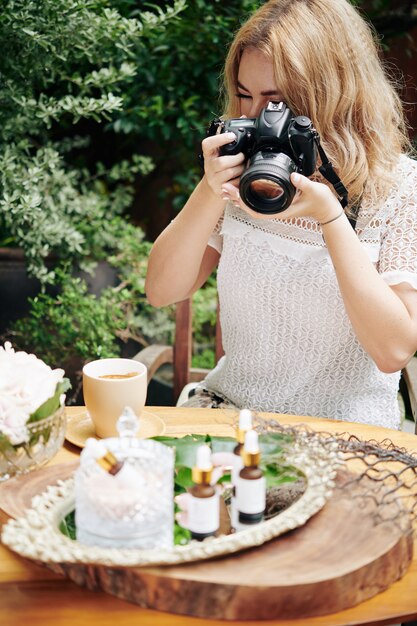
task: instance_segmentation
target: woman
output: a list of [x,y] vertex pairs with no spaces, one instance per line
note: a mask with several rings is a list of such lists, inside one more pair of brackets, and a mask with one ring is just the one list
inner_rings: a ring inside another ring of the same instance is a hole
[[[318,132],[323,146],[348,191],[350,203],[343,212],[337,197],[317,171],[310,179],[294,172],[290,178],[298,193],[287,210],[267,217],[248,208],[239,197],[239,179],[245,169],[245,154],[221,156],[221,147],[236,139],[232,133],[221,133],[203,140],[205,174],[181,212],[157,239],[150,255],[146,292],[152,305],[161,306],[187,298],[202,285],[217,264],[224,356],[196,393],[192,403],[210,407],[220,402],[258,410],[320,416],[397,428],[399,424],[397,393],[400,371],[417,349],[417,163],[404,155],[408,147],[400,101],[379,60],[377,47],[367,24],[347,0],[269,0],[241,27],[232,44],[225,64],[226,118],[257,117],[270,100],[285,102],[295,114],[309,116]],[[348,218],[355,206],[358,213],[355,231]]]

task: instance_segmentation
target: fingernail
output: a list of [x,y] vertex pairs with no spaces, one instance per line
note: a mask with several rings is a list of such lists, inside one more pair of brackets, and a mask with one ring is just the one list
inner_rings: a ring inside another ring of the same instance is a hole
[[296,183],[300,181],[300,175],[297,173],[293,173],[292,176],[292,180],[295,184]]

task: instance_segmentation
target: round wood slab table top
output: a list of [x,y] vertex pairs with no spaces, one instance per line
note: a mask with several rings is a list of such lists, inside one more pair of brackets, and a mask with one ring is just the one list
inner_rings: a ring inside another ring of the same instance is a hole
[[[64,573],[97,591],[91,592],[0,547],[0,612],[2,623],[13,626],[29,623],[44,626],[80,623],[126,626],[134,625],[201,626],[225,623],[224,619],[238,619],[237,624],[255,624],[261,619],[273,619],[265,623],[280,626],[339,626],[349,624],[386,624],[417,619],[417,566],[415,558],[406,570],[412,553],[409,536],[395,536],[393,529],[374,527],[362,512],[353,507],[349,498],[334,496],[322,511],[301,528],[262,546],[231,557],[173,567],[132,569],[126,577],[126,570],[99,571],[92,566]],[[183,435],[190,432],[233,435],[233,419],[227,411],[203,409],[179,409],[168,407],[145,407],[166,423],[166,435]],[[318,430],[336,433],[349,432],[362,438],[380,441],[388,437],[396,444],[412,452],[417,452],[417,437],[381,428],[314,418],[270,415],[287,424],[305,423]],[[25,482],[23,477],[13,480],[21,481],[14,498],[10,498],[12,484],[0,488],[0,505],[16,515],[30,498],[29,482],[35,490],[42,490],[42,480]],[[74,470],[77,457],[75,449],[67,445],[43,472],[47,482]],[[325,598],[330,614],[296,619],[294,597],[296,589],[302,592],[307,611],[311,615]],[[382,589],[391,575],[398,577],[406,573],[402,578],[371,599],[362,601],[376,580],[381,585],[376,591]],[[161,609],[153,612],[103,593],[102,588],[115,595]],[[341,610],[336,601],[350,595],[357,606]],[[172,614],[183,612],[210,616],[209,621]],[[357,565],[351,570],[346,569],[346,554]],[[287,595],[275,592],[286,587]],[[372,571],[372,560],[379,565]],[[15,511],[9,508],[14,501]]]
[[[373,517],[377,504],[371,500],[366,508],[358,507],[358,500],[351,500],[358,490],[357,486],[346,491],[337,490],[323,509],[309,520],[304,526],[257,547],[231,556],[177,566],[130,568],[73,563],[47,564],[53,571],[62,573],[77,583],[94,590],[98,589],[140,605],[174,613],[232,620],[241,619],[271,619],[281,616],[289,618],[305,617],[340,611],[375,595],[404,575],[412,558],[412,538],[394,524],[375,525]],[[8,481],[0,488],[3,510],[15,517],[21,516],[30,505],[32,497],[43,491],[53,482],[70,477],[77,464],[72,463],[48,467]],[[352,476],[346,472],[339,475],[339,485]]]

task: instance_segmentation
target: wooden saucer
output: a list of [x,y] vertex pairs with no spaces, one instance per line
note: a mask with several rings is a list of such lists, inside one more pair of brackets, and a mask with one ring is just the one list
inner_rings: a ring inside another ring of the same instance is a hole
[[[77,412],[71,412],[67,419],[66,440],[80,448],[83,448],[87,439],[91,437],[98,437],[95,431],[93,423],[84,406]],[[140,427],[136,437],[143,439],[163,435],[165,431],[165,423],[155,414],[143,410],[140,416],[139,421]]]

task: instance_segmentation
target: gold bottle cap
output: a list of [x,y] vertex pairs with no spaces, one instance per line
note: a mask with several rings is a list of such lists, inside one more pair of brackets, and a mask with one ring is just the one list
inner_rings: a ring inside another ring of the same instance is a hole
[[97,463],[101,467],[106,471],[110,473],[117,473],[123,464],[124,463],[119,462],[112,452],[108,450],[104,443],[94,438],[88,438],[86,442],[86,447]]
[[243,450],[241,453],[242,458],[244,466],[247,467],[253,467],[258,466],[260,462],[261,456],[259,451],[255,453],[249,452]]
[[210,484],[212,473],[211,450],[209,446],[204,444],[197,448],[197,454],[196,465],[192,469],[192,479],[194,483],[199,484]]
[[110,451],[106,451],[105,455],[101,457],[96,459],[98,464],[104,469],[108,472],[115,467],[118,463],[117,459],[116,458]]
[[208,470],[203,470],[196,466],[192,468],[192,479],[195,484],[210,484],[212,476],[212,469]]
[[237,428],[236,431],[236,437],[237,441],[239,444],[243,444],[245,439],[245,435],[247,431],[239,428]]

